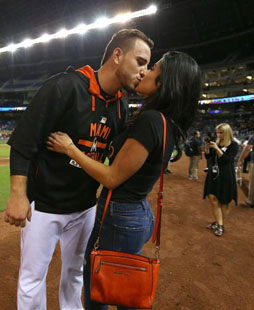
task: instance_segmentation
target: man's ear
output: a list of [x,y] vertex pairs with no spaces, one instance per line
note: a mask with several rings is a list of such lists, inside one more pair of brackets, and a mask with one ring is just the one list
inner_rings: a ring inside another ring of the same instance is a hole
[[115,48],[112,55],[113,60],[115,64],[119,64],[121,61],[123,57],[123,52],[121,48]]

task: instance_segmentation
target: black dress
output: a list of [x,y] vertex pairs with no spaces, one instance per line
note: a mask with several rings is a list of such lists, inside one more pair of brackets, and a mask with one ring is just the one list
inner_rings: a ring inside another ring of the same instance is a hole
[[[227,147],[219,147],[223,153],[223,154],[220,158],[214,149],[210,149],[210,153],[205,155],[209,163],[207,176],[205,181],[204,192],[204,200],[207,195],[212,194],[216,196],[218,200],[221,204],[227,204],[233,199],[237,205],[237,188],[235,174],[234,163],[234,159],[237,154],[238,150],[238,144],[234,141]],[[216,165],[218,166],[216,169]]]

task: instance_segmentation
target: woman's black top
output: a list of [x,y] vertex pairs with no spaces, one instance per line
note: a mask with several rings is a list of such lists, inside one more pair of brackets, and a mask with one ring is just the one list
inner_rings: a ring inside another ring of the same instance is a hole
[[[158,179],[160,175],[162,158],[163,136],[163,121],[159,112],[155,110],[150,110],[141,113],[135,123],[126,131],[114,138],[109,148],[110,156],[110,165],[112,162],[127,138],[133,138],[143,145],[149,153],[147,158],[143,165],[133,176],[113,190],[111,200],[119,202],[135,202],[140,201],[146,198],[148,194],[152,189],[155,183]],[[164,166],[167,165],[172,153],[175,141],[174,140],[173,131],[171,122],[167,120],[167,131],[166,146],[164,160]],[[104,187],[101,194],[101,197],[106,198],[108,190]]]

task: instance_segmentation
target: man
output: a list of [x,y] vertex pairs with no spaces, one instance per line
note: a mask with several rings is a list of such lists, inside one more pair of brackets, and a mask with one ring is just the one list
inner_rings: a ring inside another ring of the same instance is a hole
[[199,131],[195,131],[191,140],[191,146],[193,151],[192,152],[192,156],[190,156],[189,168],[188,173],[188,179],[190,180],[194,180],[198,181],[198,171],[200,159],[202,159],[202,152],[201,145],[202,147],[202,142],[200,138],[200,133]]
[[[250,159],[251,151],[245,158],[243,162],[243,166],[242,171],[244,173],[248,173],[248,165],[250,161]],[[248,143],[249,137],[250,136],[246,136],[241,146],[242,148],[242,149],[246,147]]]
[[254,149],[253,151],[254,143],[254,135],[251,135],[248,140],[248,142],[241,154],[237,164],[238,167],[241,167],[245,158],[250,154],[249,174],[249,190],[248,197],[245,201],[246,205],[252,208],[254,208]]
[[94,223],[96,194],[99,184],[84,172],[76,162],[63,155],[48,151],[45,145],[48,136],[51,132],[60,131],[67,132],[71,137],[76,145],[85,153],[101,162],[105,160],[105,152],[107,143],[123,128],[128,115],[127,104],[122,101],[123,93],[119,90],[123,88],[129,91],[134,91],[144,75],[150,59],[153,42],[143,33],[135,29],[124,29],[113,35],[105,50],[100,69],[96,73],[91,67],[86,66],[76,70],[70,69],[47,80],[34,97],[22,119],[8,142],[11,146],[10,166],[11,174],[11,192],[5,214],[5,221],[13,225],[24,227],[21,231],[21,261],[18,286],[18,310],[46,310],[46,274],[57,242],[60,241],[61,250],[62,266],[59,295],[60,310],[75,310],[82,309],[81,297],[83,261],[85,249]]

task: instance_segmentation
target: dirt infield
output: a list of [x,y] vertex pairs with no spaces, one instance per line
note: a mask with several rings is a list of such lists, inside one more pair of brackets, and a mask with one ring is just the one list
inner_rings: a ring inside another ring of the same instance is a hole
[[0,166],[4,166],[9,164],[9,158],[5,157],[1,157],[3,158],[0,158]]
[[[244,175],[244,183],[242,189],[238,187],[239,201],[239,206],[232,205],[232,211],[225,226],[226,231],[223,237],[218,238],[205,228],[206,224],[212,220],[211,209],[207,201],[202,199],[203,185],[205,174],[202,170],[205,164],[204,159],[201,164],[200,175],[201,182],[189,181],[186,177],[188,158],[182,157],[179,161],[171,165],[172,174],[165,175],[164,192],[164,205],[162,231],[162,241],[160,254],[161,262],[160,274],[155,303],[153,309],[158,310],[254,310],[254,296],[253,292],[254,282],[254,236],[253,232],[254,216],[254,209],[249,209],[242,204],[244,200],[247,187],[247,175]],[[0,214],[0,251],[1,271],[0,294],[0,310],[16,310],[16,284],[18,276],[19,258],[19,229],[3,223],[3,214]],[[60,252],[59,247],[55,251],[47,279],[48,299],[48,310],[55,310],[59,309],[57,297],[60,267]],[[149,242],[144,249],[144,255],[153,255],[153,245]],[[154,211],[156,206],[155,187],[149,198]]]

